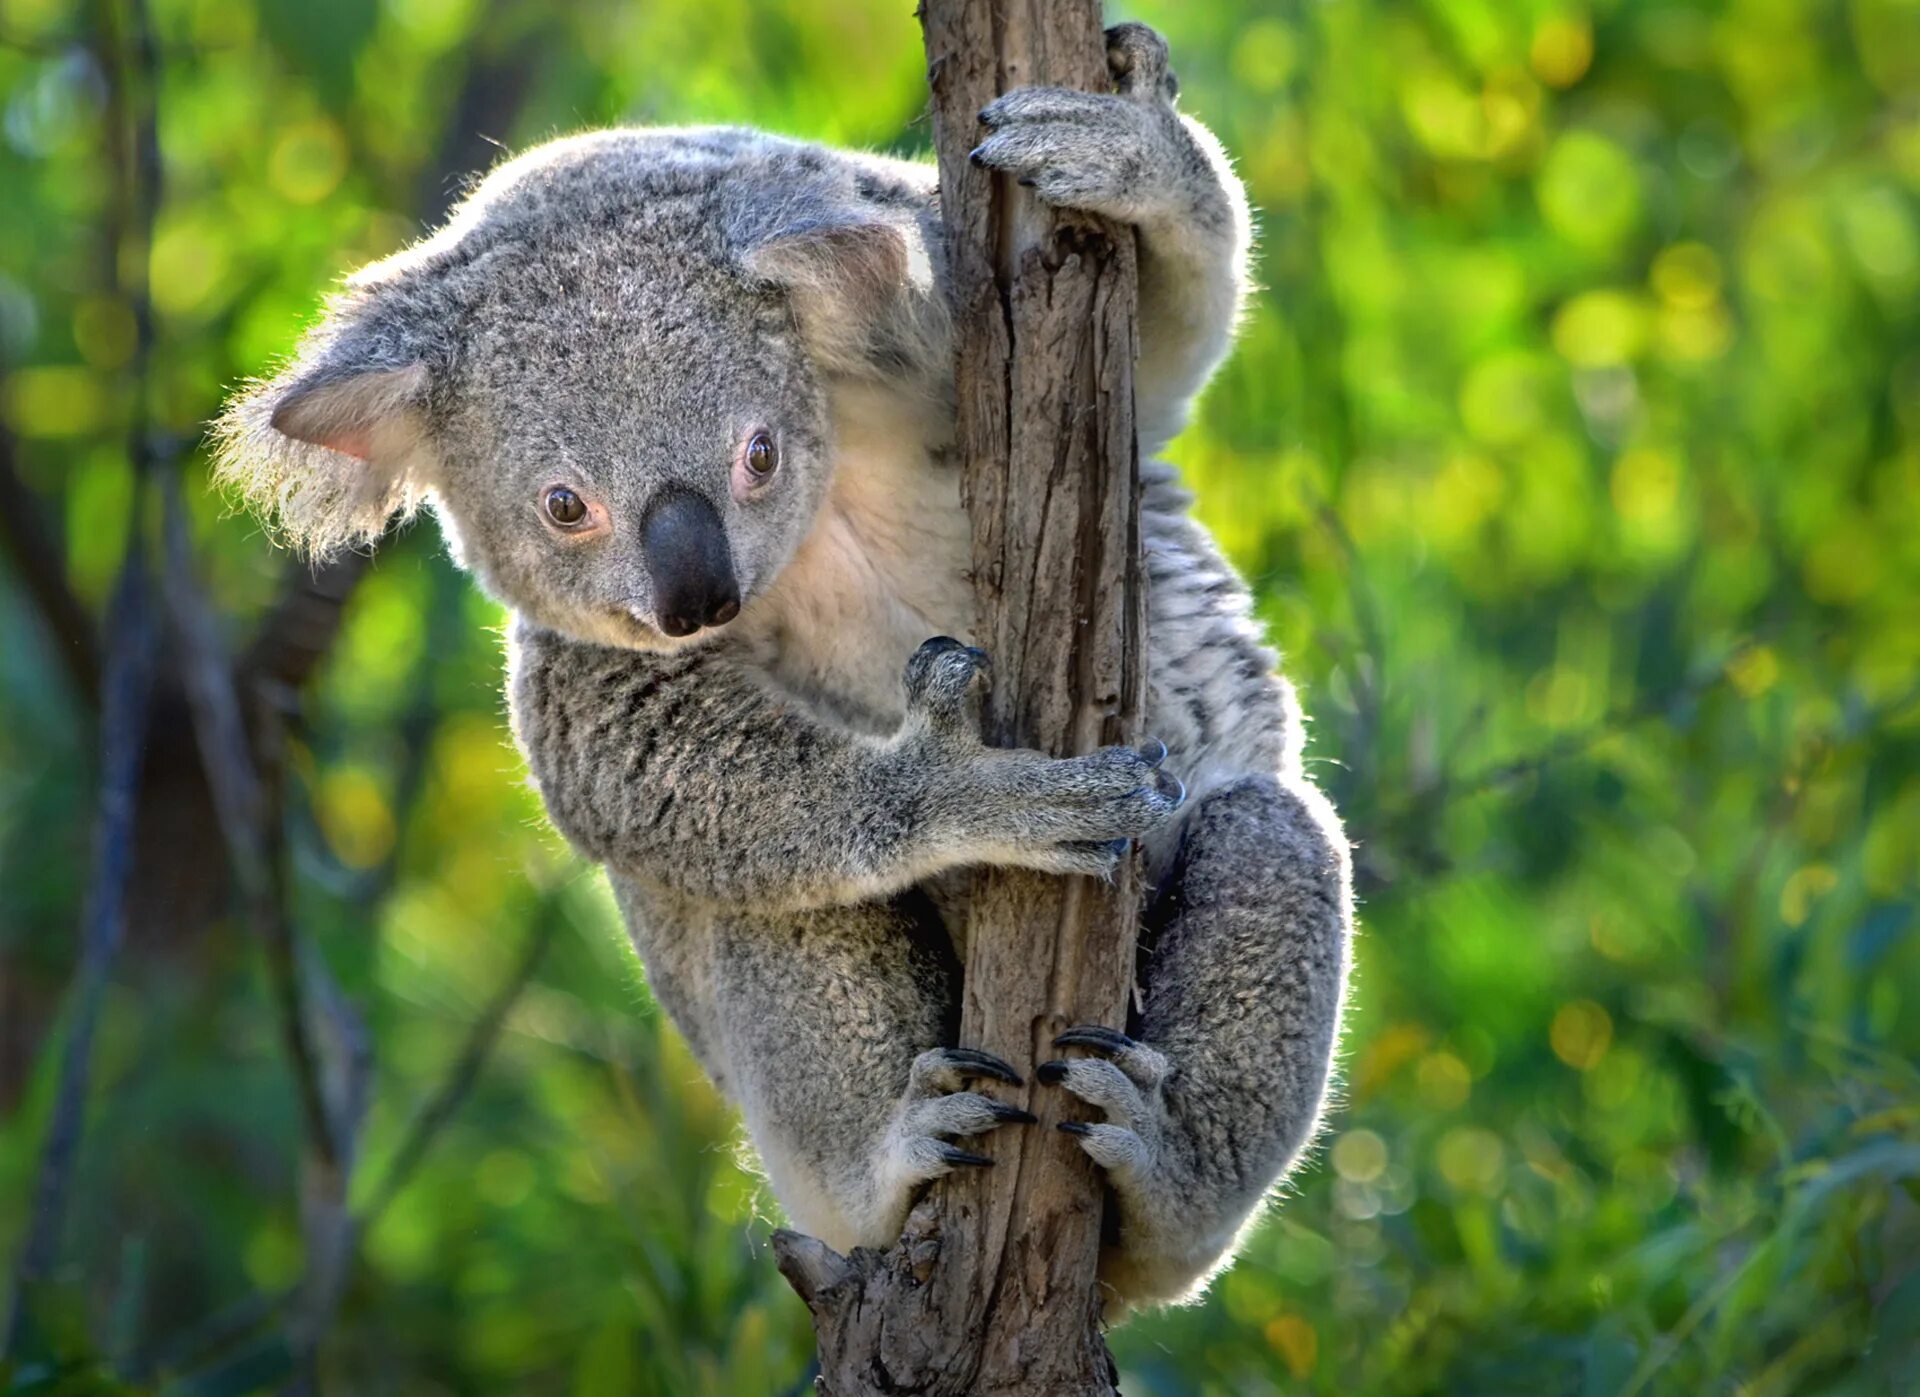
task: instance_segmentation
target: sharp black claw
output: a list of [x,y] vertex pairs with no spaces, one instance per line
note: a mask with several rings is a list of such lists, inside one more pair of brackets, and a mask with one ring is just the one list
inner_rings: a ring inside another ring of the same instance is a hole
[[[1102,1026],[1088,1025],[1074,1027],[1062,1033],[1053,1040],[1054,1046],[1080,1046],[1113,1053],[1122,1052],[1137,1046],[1134,1040],[1125,1034]],[[1044,1066],[1040,1071],[1044,1081]]]
[[1030,177],[1021,177],[1016,181],[1021,187],[1032,188],[1037,187],[1037,183],[1035,179]]
[[942,1148],[942,1158],[946,1163],[957,1166],[984,1167],[992,1166],[994,1162],[992,1158],[949,1145]]
[[1091,1127],[1085,1123],[1074,1121],[1059,1122],[1056,1127],[1060,1132],[1078,1136],[1086,1136],[1092,1133]]
[[1064,1081],[1068,1074],[1068,1065],[1065,1061],[1055,1060],[1042,1063],[1035,1069],[1037,1078],[1045,1085],[1058,1085]]
[[961,1072],[993,1078],[1015,1086],[1024,1086],[1024,1081],[1010,1064],[995,1056],[979,1050],[960,1048],[949,1048],[942,1050],[948,1062]]
[[981,153],[981,149],[977,147],[969,152],[968,159],[970,163],[976,167],[982,168],[986,168],[986,162]]
[[996,1102],[991,1107],[992,1114],[1000,1122],[1010,1124],[1030,1124],[1037,1123],[1038,1118],[1032,1113],[1023,1109]]

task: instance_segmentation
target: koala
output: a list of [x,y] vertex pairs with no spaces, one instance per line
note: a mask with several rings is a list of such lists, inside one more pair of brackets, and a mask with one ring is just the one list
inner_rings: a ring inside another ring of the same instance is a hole
[[1109,31],[1110,93],[1019,88],[985,108],[974,161],[1017,178],[1044,201],[1130,224],[1139,241],[1141,514],[1149,592],[1149,744],[1062,758],[983,745],[978,717],[989,661],[964,641],[973,618],[967,519],[959,493],[945,252],[934,168],[740,129],[612,129],[555,140],[496,167],[436,233],[351,277],[283,372],[240,393],[217,426],[216,474],[312,554],[371,543],[396,516],[430,502],[457,561],[511,612],[507,682],[514,731],[553,824],[577,850],[604,866],[655,996],[743,1118],[774,1192],[795,1225],[839,1248],[892,1243],[919,1188],[949,1171],[990,1165],[992,1134],[1036,1119],[994,1092],[1025,1085],[1015,1065],[956,1041],[967,869],[996,864],[1103,878],[1138,840],[1151,875],[1141,989],[1127,1031],[1075,1026],[1035,1077],[1096,1107],[1099,1121],[1061,1126],[1102,1169],[1113,1199],[1101,1275],[1121,1307],[1177,1300],[1201,1288],[1315,1135],[1328,1090],[1347,979],[1351,897],[1347,847],[1334,813],[1302,771],[1302,715],[1252,617],[1248,590],[1198,523],[1171,467],[1156,459],[1231,341],[1246,286],[1251,227],[1243,190],[1212,134],[1178,112],[1165,44],[1142,25]]

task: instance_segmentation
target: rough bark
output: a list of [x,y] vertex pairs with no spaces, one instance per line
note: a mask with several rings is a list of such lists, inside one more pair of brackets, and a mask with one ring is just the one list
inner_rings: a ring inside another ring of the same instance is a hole
[[[997,664],[988,737],[1066,754],[1137,738],[1143,697],[1144,591],[1140,560],[1132,375],[1136,347],[1134,250],[1131,232],[1049,213],[1008,180],[970,165],[979,109],[1004,90],[1033,83],[1106,91],[1109,83],[1097,0],[925,0],[922,9],[958,334],[958,437],[972,529],[979,640]],[[949,1178],[915,1209],[896,1248],[841,1258],[816,1241],[785,1232],[775,1239],[780,1266],[815,1315],[824,1393],[1113,1394],[1115,1375],[1100,1334],[1096,1274],[1103,1205],[1100,1181],[1075,1142],[1052,1126],[1078,1114],[1060,1091],[1027,1089],[1040,1126],[994,1136],[996,1167]],[[1074,1023],[1124,1025],[1139,900],[1137,869],[1129,865],[1113,886],[998,869],[978,876],[972,896],[960,1040],[1026,1067],[1055,1056],[1052,1037]]]

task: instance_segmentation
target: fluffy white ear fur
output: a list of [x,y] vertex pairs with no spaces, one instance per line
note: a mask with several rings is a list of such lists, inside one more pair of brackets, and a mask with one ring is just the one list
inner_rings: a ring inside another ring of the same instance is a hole
[[870,375],[878,368],[894,374],[920,363],[944,364],[945,306],[933,280],[932,267],[918,229],[906,224],[858,220],[820,223],[777,234],[749,249],[741,259],[748,274],[787,288],[806,341],[823,366],[836,373]]
[[230,404],[214,427],[216,481],[236,491],[255,511],[275,521],[288,542],[314,557],[376,540],[395,513],[412,513],[430,486],[432,454],[425,437],[423,411],[429,376],[424,364],[342,369],[337,340],[316,364],[305,357],[279,377],[256,384]]

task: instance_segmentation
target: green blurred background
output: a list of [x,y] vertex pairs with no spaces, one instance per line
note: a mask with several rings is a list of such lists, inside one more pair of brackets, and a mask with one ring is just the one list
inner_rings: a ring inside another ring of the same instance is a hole
[[[1920,894],[1920,3],[1640,3],[1165,0],[1117,8],[1170,36],[1189,108],[1235,151],[1261,218],[1260,291],[1234,357],[1173,452],[1240,567],[1315,719],[1310,757],[1355,837],[1363,905],[1342,1108],[1297,1189],[1200,1305],[1131,1322],[1113,1339],[1128,1393],[1882,1393],[1920,1391]],[[126,443],[143,397],[187,502],[193,560],[229,646],[246,647],[288,574],[257,528],[208,495],[198,432],[228,387],[283,355],[337,276],[408,241],[489,151],[604,122],[733,121],[906,153],[928,146],[920,37],[908,0],[625,0],[551,7],[519,0],[153,0],[164,189],[149,256],[128,223],[120,117],[140,106],[135,23],[124,1],[0,0],[0,400],[16,548],[0,569],[0,1252],[15,1256],[49,1119],[89,865],[98,737],[46,585],[99,616],[134,529],[151,532]],[[803,1382],[812,1336],[766,1253],[773,1205],[737,1158],[738,1129],[651,1002],[600,882],[544,827],[503,722],[500,617],[450,566],[430,525],[383,544],[305,691],[285,747],[287,896],[311,999],[333,983],[364,1019],[375,1075],[351,1198],[365,1209],[414,1122],[465,1059],[479,1076],[366,1233],[319,1351],[329,1393],[766,1394]],[[181,704],[158,702],[127,942],[111,973],[64,1239],[6,1378],[17,1391],[275,1391],[291,1369],[313,1178],[262,951],[202,853],[210,818]],[[157,344],[143,375],[132,301],[149,262]],[[468,1053],[492,1006],[504,1011],[490,1057]],[[17,539],[39,537],[37,591]],[[517,965],[550,940],[517,997]]]

